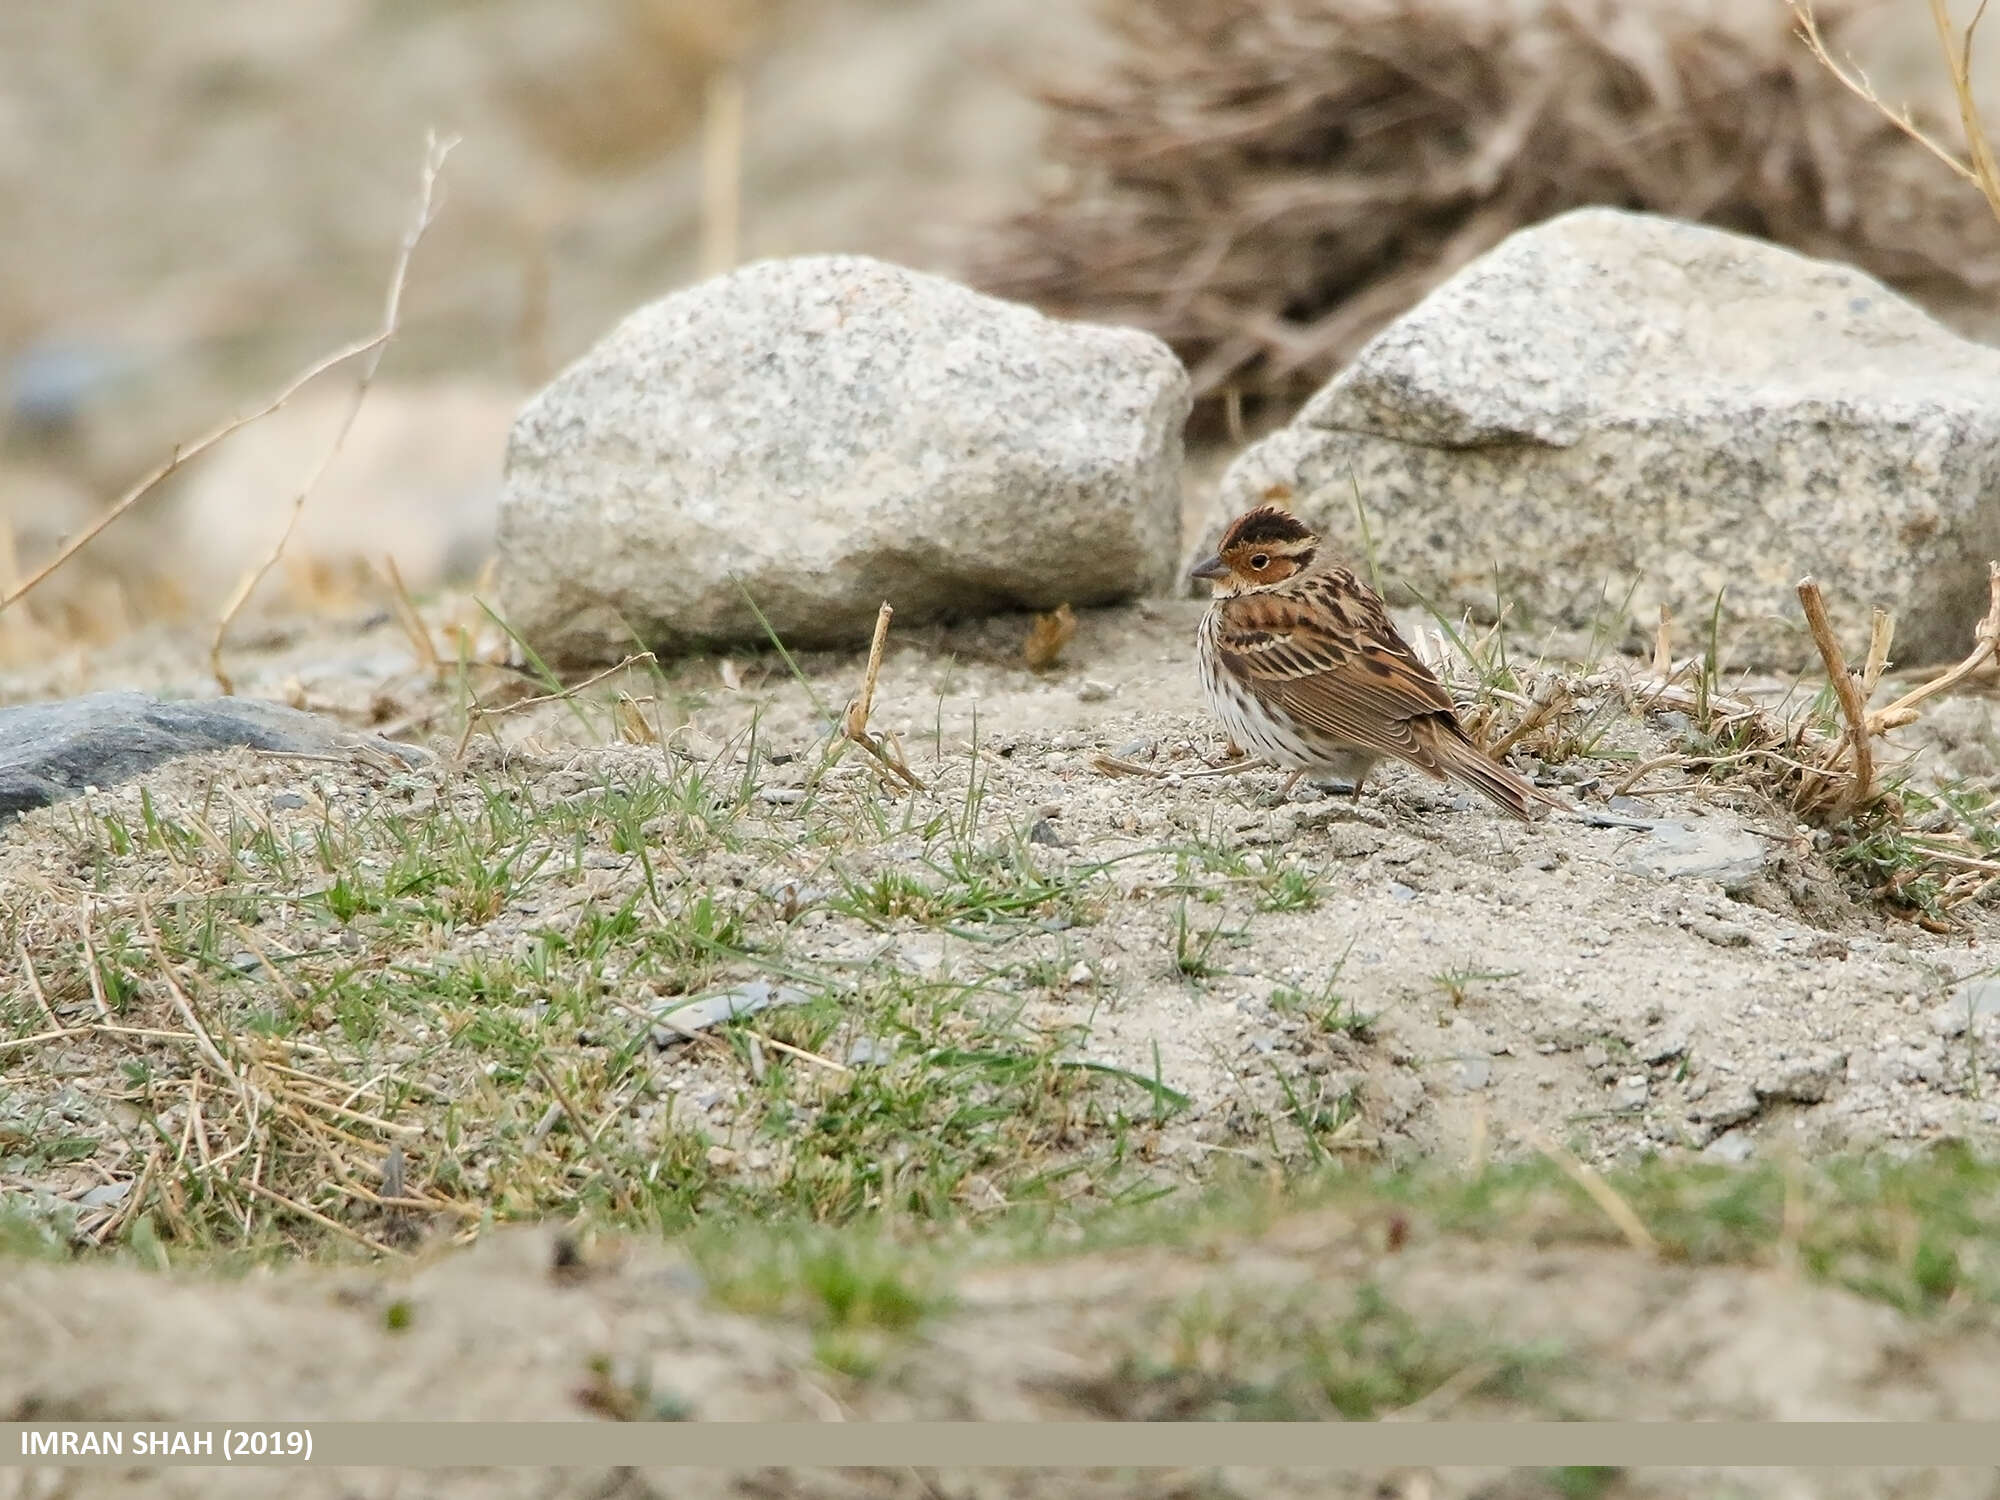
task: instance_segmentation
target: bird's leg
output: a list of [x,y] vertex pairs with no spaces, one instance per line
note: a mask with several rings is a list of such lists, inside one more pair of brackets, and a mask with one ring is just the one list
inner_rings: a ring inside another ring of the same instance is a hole
[[1289,798],[1293,790],[1301,779],[1305,776],[1306,772],[1302,769],[1296,771],[1288,778],[1279,792],[1277,800],[1281,803]]
[[1356,775],[1352,780],[1349,794],[1350,798],[1354,803],[1358,804],[1361,795],[1363,783],[1367,775],[1365,771]]

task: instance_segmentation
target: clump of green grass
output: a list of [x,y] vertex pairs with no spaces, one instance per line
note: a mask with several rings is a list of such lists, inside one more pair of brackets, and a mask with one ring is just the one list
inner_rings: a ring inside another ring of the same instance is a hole
[[1516,976],[1516,971],[1488,971],[1465,965],[1453,965],[1431,977],[1433,986],[1442,993],[1454,1008],[1462,1006],[1475,984],[1499,981]]
[[1218,941],[1240,940],[1240,934],[1226,933],[1227,915],[1220,915],[1204,928],[1189,918],[1187,899],[1184,894],[1177,904],[1170,930],[1173,969],[1190,981],[1213,977],[1225,973],[1216,950]]
[[[2000,1263],[1984,1248],[2000,1225],[2000,1165],[1959,1145],[1945,1145],[1902,1160],[1880,1156],[1846,1157],[1790,1168],[1774,1163],[1741,1168],[1712,1163],[1656,1160],[1607,1174],[1607,1179],[1651,1232],[1668,1258],[1695,1264],[1793,1264],[1816,1277],[1915,1314],[1934,1314],[1952,1307],[2000,1307]],[[1619,1233],[1583,1193],[1546,1163],[1495,1167],[1471,1180],[1409,1178],[1395,1186],[1393,1193],[1452,1233],[1527,1237],[1537,1242],[1619,1239]]]
[[1113,1417],[1129,1420],[1366,1421],[1415,1403],[1470,1368],[1477,1377],[1461,1395],[1518,1386],[1553,1355],[1549,1350],[1504,1347],[1464,1329],[1439,1328],[1422,1321],[1371,1283],[1364,1282],[1347,1295],[1328,1295],[1321,1289],[1287,1295],[1246,1291],[1233,1297],[1200,1292],[1167,1310],[1156,1333],[1127,1355],[1113,1380],[1100,1383],[1095,1393]]
[[[276,808],[214,776],[176,799],[157,790],[77,800],[58,813],[74,888],[65,901],[0,909],[0,935],[11,949],[33,940],[35,988],[0,995],[0,1024],[25,1042],[0,1057],[39,1097],[65,1084],[39,1070],[48,1056],[85,1046],[104,1074],[87,1089],[121,1107],[33,1132],[32,1158],[0,1138],[0,1171],[93,1167],[130,1188],[129,1198],[89,1207],[65,1230],[83,1247],[132,1246],[143,1225],[160,1258],[394,1251],[414,1233],[470,1236],[488,1221],[559,1215],[673,1231],[699,1219],[825,1223],[891,1210],[943,1224],[1149,1190],[1130,1136],[1187,1106],[1167,1083],[1082,1059],[1083,1033],[1025,1026],[1007,961],[972,980],[909,974],[890,948],[860,963],[813,958],[769,884],[822,888],[818,909],[892,933],[910,925],[998,950],[1098,920],[1106,867],[1073,860],[1053,869],[988,810],[975,761],[964,793],[889,810],[864,777],[822,781],[812,816],[774,824],[748,746],[701,760],[663,748],[552,776],[530,769],[399,775],[380,787],[329,780]],[[654,1042],[654,1007],[756,980],[790,986],[804,1002],[721,1026],[664,1054]],[[846,877],[848,861],[888,840],[920,850],[875,878]],[[707,860],[728,860],[729,880],[702,878]]]
[[1281,1014],[1306,1016],[1323,1032],[1367,1040],[1380,1013],[1363,1013],[1354,1000],[1341,990],[1339,981],[1346,962],[1345,954],[1326,980],[1313,987],[1279,986],[1272,991],[1269,1002],[1274,1010]]

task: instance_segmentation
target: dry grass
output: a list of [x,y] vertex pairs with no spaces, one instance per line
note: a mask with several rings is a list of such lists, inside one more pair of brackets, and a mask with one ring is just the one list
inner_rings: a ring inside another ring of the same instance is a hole
[[1623,718],[1681,725],[1676,748],[1632,764],[1601,787],[1607,799],[1696,792],[1730,798],[1822,831],[1834,858],[1880,898],[1936,931],[1952,930],[1952,910],[2000,888],[2000,834],[1989,790],[1952,784],[1921,790],[1913,781],[1914,758],[1894,750],[1884,737],[1918,722],[1924,704],[1975,682],[1991,682],[2000,666],[2000,563],[1989,564],[1990,602],[1963,660],[1912,685],[1880,708],[1867,706],[1889,680],[1894,616],[1877,607],[1863,664],[1853,669],[1829,625],[1816,581],[1803,579],[1798,587],[1827,676],[1817,685],[1801,680],[1781,694],[1755,694],[1725,682],[1714,631],[1696,654],[1676,656],[1675,621],[1663,610],[1650,663],[1600,656],[1584,662],[1521,658],[1508,638],[1505,618],[1481,632],[1439,618],[1424,647],[1459,701],[1466,728],[1498,755],[1517,749],[1548,765],[1602,758],[1607,727]]
[[[1849,93],[1791,33],[1785,8],[1706,0],[1602,9],[1572,0],[1304,0],[1115,0],[1108,17],[1125,43],[1121,65],[1085,86],[1050,90],[1050,154],[1070,168],[1068,184],[1010,222],[972,255],[978,283],[1060,313],[1137,324],[1165,338],[1191,368],[1198,398],[1237,411],[1242,393],[1287,399],[1319,385],[1385,323],[1516,228],[1586,203],[1650,209],[1759,235],[1813,254],[1849,260],[1917,294],[1991,291],[1998,279],[1982,208],[1937,171],[1929,149]],[[1817,32],[1838,48],[1868,4],[1821,5]]]

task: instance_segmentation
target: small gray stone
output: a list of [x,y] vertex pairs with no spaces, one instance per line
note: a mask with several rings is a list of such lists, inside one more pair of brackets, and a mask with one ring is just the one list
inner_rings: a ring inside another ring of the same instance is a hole
[[1760,1074],[1753,1085],[1760,1098],[1815,1103],[1825,1100],[1837,1084],[1845,1079],[1847,1059],[1845,1052],[1827,1052],[1804,1060],[1786,1060]]
[[1729,948],[1750,946],[1752,932],[1743,924],[1718,920],[1703,916],[1689,917],[1684,924],[1691,933],[1716,946]]
[[1755,1142],[1749,1135],[1740,1130],[1731,1129],[1726,1131],[1708,1143],[1702,1152],[1702,1156],[1732,1165],[1741,1165],[1751,1159],[1755,1151]]
[[1936,1007],[1930,1014],[1929,1023],[1934,1033],[1943,1038],[1953,1038],[1963,1035],[1968,1029],[1968,1017],[1965,1007],[1952,1002]]
[[174,758],[235,747],[299,754],[332,755],[368,750],[414,765],[429,760],[427,751],[354,732],[333,720],[260,699],[165,700],[138,692],[109,692],[0,709],[0,820],[74,796],[86,787],[111,788],[131,780]]
[[939,278],[856,255],[766,260],[673,294],[635,312],[524,407],[511,434],[497,538],[509,619],[544,656],[561,662],[617,658],[633,639],[668,650],[766,640],[758,609],[788,645],[839,645],[866,642],[883,599],[894,602],[899,624],[943,616],[1109,603],[1166,586],[1179,549],[1181,433],[1190,403],[1187,375],[1168,347],[1146,332],[1054,319]]
[[1475,1091],[1485,1089],[1491,1081],[1492,1065],[1489,1059],[1480,1057],[1469,1057],[1455,1060],[1455,1080],[1459,1088],[1466,1091]]
[[1963,1019],[2000,1014],[2000,975],[1982,974],[1962,981],[1955,985],[1951,993],[1950,1007]]
[[1717,1087],[1700,1100],[1698,1106],[1690,1112],[1690,1118],[1712,1127],[1728,1127],[1752,1118],[1758,1114],[1762,1106],[1759,1096],[1746,1085],[1731,1083]]
[[98,1185],[87,1190],[73,1200],[79,1208],[96,1208],[109,1206],[123,1201],[129,1196],[134,1182],[129,1179],[123,1181]]
[[1416,899],[1418,892],[1413,888],[1399,881],[1389,881],[1387,890],[1392,899],[1401,902],[1409,902]]
[[650,1011],[664,1022],[651,1031],[655,1046],[665,1048],[687,1040],[695,1032],[772,1007],[803,1004],[810,998],[805,991],[789,986],[775,986],[764,980],[754,980],[733,988],[693,998],[680,997],[654,1004]]
[[1643,1109],[1649,1100],[1649,1080],[1643,1075],[1632,1075],[1620,1080],[1610,1091],[1609,1106],[1612,1111],[1620,1113],[1632,1113]]
[[275,810],[297,810],[307,807],[307,799],[298,793],[282,792],[273,796],[270,800],[271,807]]
[[1634,1049],[1634,1054],[1639,1060],[1648,1064],[1657,1065],[1684,1055],[1688,1049],[1689,1042],[1686,1033],[1678,1030],[1663,1030],[1641,1040]]
[[1751,833],[1715,819],[1705,819],[1697,823],[1663,823],[1621,853],[1621,863],[1634,873],[1658,879],[1705,879],[1719,882],[1726,890],[1740,889],[1762,873],[1765,862],[1765,843]]
[[1112,697],[1116,691],[1116,686],[1095,680],[1087,680],[1079,686],[1076,695],[1079,701],[1085,703],[1102,702]]
[[852,1042],[847,1049],[844,1060],[849,1067],[879,1066],[893,1059],[896,1050],[894,1041],[868,1037],[862,1037]]

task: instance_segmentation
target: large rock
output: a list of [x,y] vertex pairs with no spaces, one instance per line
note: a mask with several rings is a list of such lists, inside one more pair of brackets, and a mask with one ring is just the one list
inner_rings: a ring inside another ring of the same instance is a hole
[[1181,433],[1189,402],[1186,374],[1165,346],[1145,333],[1058,321],[923,274],[857,256],[761,261],[638,310],[524,408],[510,438],[499,531],[505,613],[540,653],[566,662],[615,657],[637,638],[668,651],[764,639],[745,590],[789,645],[864,641],[885,598],[903,619],[1108,602],[1167,585],[1178,552]]
[[110,789],[177,757],[239,746],[284,753],[327,756],[368,750],[414,764],[429,759],[427,751],[350,731],[338,722],[266,701],[236,698],[170,701],[135,691],[94,693],[73,699],[0,708],[0,820],[77,795],[87,787]]
[[2000,351],[1962,340],[1866,275],[1743,237],[1654,216],[1587,208],[1520,232],[1462,271],[1380,335],[1284,429],[1244,453],[1223,476],[1215,524],[1285,485],[1296,509],[1346,550],[1361,552],[1354,497],[1358,486],[1384,584],[1402,580],[1442,608],[1492,616],[1497,581],[1518,626],[1610,620],[1631,592],[1630,624],[1649,633],[1664,602],[1683,623],[1681,649],[1693,648],[1720,591],[1724,643],[1734,664],[1796,665],[1811,656],[1793,586],[1804,573],[1819,578],[1852,655],[1864,648],[1871,605],[1897,614],[1896,658],[1907,663],[1962,655],[1986,603],[1985,560],[2000,556]]

